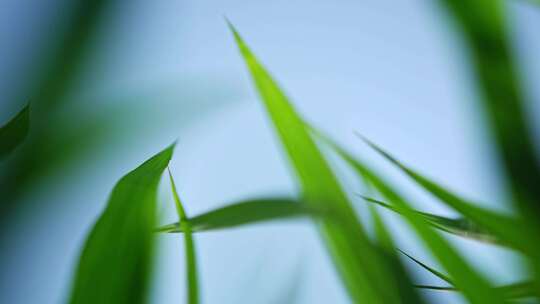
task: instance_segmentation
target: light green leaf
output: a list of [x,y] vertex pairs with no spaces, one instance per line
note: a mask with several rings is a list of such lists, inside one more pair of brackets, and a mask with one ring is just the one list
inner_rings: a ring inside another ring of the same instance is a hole
[[8,155],[18,146],[24,141],[28,133],[29,127],[29,106],[25,106],[20,112],[4,125],[0,127],[0,160]]
[[179,219],[179,225],[184,233],[184,241],[187,272],[187,291],[188,289],[187,298],[187,303],[191,304],[195,304],[199,303],[199,293],[198,280],[196,256],[194,242],[192,234],[191,224],[187,217],[186,213],[179,197],[175,183],[170,170],[168,172],[175,204]]
[[154,247],[154,235],[152,231],[156,220],[156,204],[157,188],[162,174],[172,156],[174,147],[170,146],[144,163],[140,166],[123,177],[115,186],[110,197],[105,210],[94,225],[84,245],[75,274],[70,300],[72,304],[87,304],[104,303],[125,304],[145,303],[149,285]]
[[264,106],[272,122],[301,185],[303,199],[311,206],[327,208],[329,212],[340,218],[340,222],[321,220],[320,225],[320,230],[337,270],[353,301],[365,303],[394,303],[399,302],[399,296],[396,291],[394,278],[375,248],[368,238],[358,220],[354,210],[344,194],[333,173],[313,140],[308,133],[301,119],[277,84],[248,48],[236,30],[229,24],[242,55],[249,69]]
[[332,147],[358,174],[359,178],[364,178],[395,206],[426,245],[448,272],[454,280],[455,284],[463,293],[466,298],[472,303],[503,303],[505,302],[498,292],[492,287],[490,283],[473,269],[448,242],[437,233],[425,219],[412,210],[409,203],[407,202],[386,182],[366,166],[340,147],[334,142],[319,132],[313,132]]
[[[204,213],[189,219],[190,229],[194,232],[214,230],[238,227],[260,222],[276,220],[282,220],[292,218],[314,216],[320,216],[325,213],[321,210],[313,208],[299,201],[285,198],[269,198],[265,199],[257,199],[236,203]],[[184,231],[179,223],[175,223],[166,225],[157,229],[158,232],[164,232],[175,233]]]

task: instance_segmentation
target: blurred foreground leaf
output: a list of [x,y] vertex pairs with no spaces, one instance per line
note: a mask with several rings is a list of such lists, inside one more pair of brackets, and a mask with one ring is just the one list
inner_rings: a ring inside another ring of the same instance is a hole
[[269,116],[300,182],[302,190],[302,198],[311,206],[325,208],[340,220],[338,224],[334,221],[322,220],[319,227],[324,240],[342,280],[352,300],[359,303],[396,303],[406,300],[400,298],[395,278],[391,268],[381,256],[375,245],[371,243],[359,221],[354,210],[338,183],[336,178],[315,143],[306,129],[303,122],[289,102],[287,97],[249,49],[233,26],[229,24],[245,62],[251,73],[252,78]]
[[20,112],[7,123],[0,127],[0,160],[5,157],[9,155],[12,151],[24,141],[28,133],[29,127],[29,106],[25,106]]
[[[206,231],[237,227],[265,221],[280,220],[292,218],[320,215],[323,211],[317,211],[301,202],[295,200],[283,198],[269,198],[265,199],[258,199],[250,200],[233,204],[204,213],[195,217],[189,218],[190,228],[192,232]],[[170,233],[183,232],[185,231],[179,223],[168,224],[157,229],[158,232],[166,232]]]
[[177,212],[179,219],[179,225],[184,233],[184,239],[185,253],[187,272],[186,271],[187,279],[187,303],[191,304],[195,304],[199,303],[199,296],[198,279],[196,258],[194,242],[191,228],[191,224],[186,215],[186,213],[179,197],[175,183],[170,170],[168,172]]
[[77,304],[86,303],[90,304],[99,303],[130,304],[146,302],[151,273],[154,242],[152,230],[156,220],[156,204],[157,188],[162,174],[171,159],[174,147],[170,146],[144,163],[140,166],[123,177],[114,188],[104,211],[95,224],[86,240],[76,271],[70,299],[70,303]]

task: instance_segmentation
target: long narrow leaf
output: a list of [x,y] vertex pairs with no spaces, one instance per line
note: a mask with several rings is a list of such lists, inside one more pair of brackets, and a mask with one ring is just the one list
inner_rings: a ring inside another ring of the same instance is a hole
[[23,142],[26,137],[28,133],[29,127],[29,106],[25,106],[20,112],[4,125],[0,127],[0,160],[8,155],[18,146]]
[[402,164],[395,158],[370,141],[364,139],[365,142],[381,155],[400,169],[422,187],[450,207],[454,209],[466,217],[472,220],[505,243],[510,245],[519,250],[531,255],[537,255],[540,244],[535,242],[530,241],[539,238],[531,234],[527,226],[524,222],[511,217],[502,215],[489,210],[478,207],[430,180]]
[[175,204],[179,219],[179,225],[184,233],[184,241],[187,272],[187,291],[188,289],[187,298],[187,303],[191,304],[195,304],[199,303],[199,295],[198,280],[196,256],[195,247],[191,228],[191,224],[188,219],[186,213],[179,197],[173,177],[169,169],[168,171],[169,177]]
[[[525,282],[520,282],[496,287],[504,296],[507,299],[516,299],[536,297],[536,293],[534,289],[534,283],[530,281],[523,281]],[[452,285],[454,285],[451,279],[447,276],[438,271],[406,253],[400,250],[400,252],[417,264],[428,271],[446,282],[452,286],[443,286],[421,285],[416,285],[417,288],[426,289],[448,291],[458,291],[458,289]]]
[[[473,221],[469,219],[461,217],[462,218],[450,218],[424,212],[414,210],[417,214],[423,217],[434,227],[448,233],[467,238],[478,241],[506,246],[506,244],[498,239],[498,238],[479,226]],[[363,199],[383,207],[396,213],[400,214],[399,210],[393,206],[382,201],[368,197],[362,196]]]
[[[326,214],[321,210],[310,207],[300,201],[283,198],[269,198],[267,199],[260,199],[250,200],[233,204],[207,212],[189,219],[192,232],[206,231],[238,227],[260,222],[268,221],[281,220],[300,217],[319,216]],[[164,232],[175,233],[184,231],[179,223],[175,223],[166,225],[157,229],[158,232]]]
[[355,214],[354,210],[341,189],[333,173],[313,140],[307,131],[301,119],[291,105],[285,95],[269,74],[252,53],[234,28],[229,24],[241,53],[245,61],[265,108],[282,143],[301,185],[303,198],[311,205],[326,208],[340,218],[340,224],[323,220],[320,226],[323,237],[340,276],[349,293],[350,297],[356,302],[369,303],[395,303],[399,301],[399,295],[395,291],[394,279],[373,245],[367,237]]
[[153,157],[123,177],[115,186],[110,197],[105,210],[95,224],[86,240],[76,271],[70,300],[71,304],[85,304],[104,303],[124,304],[145,303],[148,290],[151,272],[154,241],[154,235],[151,231],[155,224],[157,187],[162,174],[171,158],[174,147],[171,146]]
[[436,233],[426,220],[413,211],[408,203],[386,182],[363,164],[320,132],[314,132],[318,136],[331,146],[357,173],[360,178],[367,178],[372,185],[397,208],[417,234],[450,274],[456,285],[463,293],[466,298],[472,303],[504,303],[503,297],[495,290],[488,281],[479,274],[460,256],[458,252],[449,245],[446,240]]

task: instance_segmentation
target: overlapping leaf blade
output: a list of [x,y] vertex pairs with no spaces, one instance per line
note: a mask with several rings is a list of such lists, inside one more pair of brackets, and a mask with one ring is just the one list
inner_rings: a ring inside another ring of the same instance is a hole
[[402,164],[389,154],[371,142],[365,140],[372,148],[389,161],[395,165],[422,187],[450,207],[454,209],[466,217],[472,220],[505,243],[510,245],[519,250],[532,255],[537,254],[540,244],[530,241],[536,238],[527,227],[526,223],[520,220],[507,216],[499,214],[489,210],[478,207],[423,176]]
[[[292,218],[315,216],[327,216],[324,211],[309,206],[301,201],[285,198],[267,198],[265,199],[259,199],[249,200],[233,204],[207,212],[189,219],[190,229],[194,232],[214,230],[238,227],[265,221],[282,220]],[[184,231],[179,223],[174,223],[158,228],[158,232],[167,232],[172,233]]]
[[[476,224],[475,222],[467,218],[453,218],[445,217],[429,213],[417,211],[414,211],[425,219],[434,227],[448,233],[467,238],[483,242],[507,246],[507,244],[501,241],[495,236]],[[368,197],[362,196],[362,198],[368,201],[400,214],[399,210],[391,205],[379,200]]]
[[[496,287],[504,296],[507,299],[514,299],[531,298],[536,296],[536,293],[534,289],[534,284],[530,281],[523,281],[525,282],[520,282]],[[450,286],[417,285],[418,288],[425,289],[437,290],[452,291],[458,291],[449,277],[445,275],[408,254],[402,251],[399,251],[402,253],[414,262],[431,273],[448,283]]]
[[108,201],[106,208],[93,227],[84,245],[75,274],[70,300],[71,304],[98,303],[125,304],[145,303],[150,280],[153,251],[153,241],[154,235],[152,231],[156,220],[156,204],[157,188],[162,174],[172,156],[174,147],[170,146],[144,163],[140,166],[126,175],[116,184]]
[[454,280],[455,284],[463,293],[466,298],[472,303],[504,303],[503,298],[499,292],[493,288],[489,282],[479,274],[460,256],[458,252],[449,245],[446,240],[436,233],[425,219],[417,214],[403,198],[386,182],[371,170],[331,140],[319,132],[315,132],[318,136],[332,147],[358,174],[360,178],[365,178],[372,185],[397,208],[417,234],[424,242],[425,244],[449,273]]
[[309,205],[326,207],[334,214],[340,218],[340,224],[323,220],[320,226],[321,232],[338,271],[351,297],[355,302],[370,303],[395,303],[400,301],[399,296],[396,292],[395,282],[390,269],[378,254],[376,249],[367,237],[355,214],[354,210],[343,193],[334,175],[297,114],[279,87],[251,52],[234,28],[230,26],[242,54],[249,69],[263,103],[295,171],[301,185],[303,198]]
[[18,146],[23,142],[26,137],[28,133],[29,127],[29,106],[25,106],[19,113],[2,126],[0,128],[0,160],[8,155]]

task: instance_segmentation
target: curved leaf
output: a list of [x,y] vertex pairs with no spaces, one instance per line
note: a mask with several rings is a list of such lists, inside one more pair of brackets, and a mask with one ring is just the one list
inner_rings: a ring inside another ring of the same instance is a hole
[[[320,215],[323,211],[316,211],[315,208],[310,207],[305,204],[295,200],[283,198],[269,198],[265,199],[258,199],[250,200],[233,204],[207,212],[189,219],[190,229],[195,232],[223,229],[236,227],[260,222],[310,216]],[[185,231],[179,223],[175,223],[166,225],[157,229],[158,232],[167,232],[171,233],[182,232]]]

